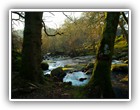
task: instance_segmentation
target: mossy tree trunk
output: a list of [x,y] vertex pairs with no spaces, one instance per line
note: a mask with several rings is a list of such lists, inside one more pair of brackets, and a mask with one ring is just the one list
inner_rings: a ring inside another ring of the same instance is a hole
[[41,37],[42,22],[42,18],[43,12],[25,12],[25,19],[24,36],[23,42],[22,57],[22,65],[21,72],[20,72],[22,77],[27,80],[29,80],[29,81],[38,83],[42,81],[43,77],[43,74],[41,68]]
[[114,48],[114,44],[117,28],[119,20],[119,17],[120,13],[118,12],[109,12],[107,13],[106,24],[103,31],[102,38],[97,55],[94,69],[90,80],[87,86],[87,94],[89,98],[102,98],[100,97],[107,98],[114,98],[115,96],[112,87],[110,75],[111,73],[111,68],[112,56]]

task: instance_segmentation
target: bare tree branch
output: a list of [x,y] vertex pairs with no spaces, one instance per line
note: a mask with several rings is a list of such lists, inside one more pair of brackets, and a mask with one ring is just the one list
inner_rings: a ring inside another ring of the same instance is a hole
[[48,13],[53,14],[51,15],[55,16],[55,14],[51,12]]
[[123,21],[120,21],[119,24],[122,30],[122,32],[128,44],[128,34],[124,27]]
[[[19,15],[15,18],[14,16],[11,20],[12,20],[12,25],[14,25],[18,26],[19,24],[21,23],[19,22],[24,23],[24,12],[12,12],[12,14],[14,14]],[[18,23],[18,25],[16,24]]]
[[63,15],[64,15],[71,21],[75,23],[76,24],[77,24],[73,19],[63,12],[62,11]]
[[124,16],[123,17],[127,24],[128,24],[128,20],[124,12],[120,13]]
[[14,25],[19,26],[13,21],[12,20],[12,25]]
[[[63,33],[56,32],[55,34],[49,34],[47,31],[44,21],[42,19],[42,23],[44,30],[44,31],[47,36],[51,36],[62,35]],[[24,19],[25,17],[21,14],[23,13],[15,12],[11,12],[20,16],[18,17],[20,18],[15,19],[15,18],[11,20],[20,21],[21,21],[20,17]],[[53,14],[51,15],[56,16],[51,12],[48,13]],[[23,22],[23,21],[22,20],[22,22]]]
[[20,19],[21,18],[14,19],[16,18],[12,19],[12,21],[16,21],[25,22]]
[[11,12],[17,14],[22,18],[25,18],[21,13],[17,12]]
[[47,36],[51,36],[62,35],[63,33],[56,32],[55,34],[48,34],[44,21],[42,19],[42,23],[44,30],[44,31]]

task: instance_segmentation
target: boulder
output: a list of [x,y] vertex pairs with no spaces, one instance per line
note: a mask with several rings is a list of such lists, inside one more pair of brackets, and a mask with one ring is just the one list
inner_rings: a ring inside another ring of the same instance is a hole
[[49,66],[48,63],[44,62],[42,62],[41,65],[42,70],[48,70]]
[[87,79],[88,78],[80,78],[79,81],[81,81],[81,82]]
[[63,79],[66,75],[67,74],[63,71],[62,67],[58,67],[58,68],[52,70],[51,73],[51,78],[52,76],[55,80],[55,81],[59,80],[57,81],[63,81]]

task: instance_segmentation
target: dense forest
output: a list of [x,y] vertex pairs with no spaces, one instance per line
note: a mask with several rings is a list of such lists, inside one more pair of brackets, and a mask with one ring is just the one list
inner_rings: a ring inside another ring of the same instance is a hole
[[[128,35],[129,12],[82,12],[81,17],[76,17],[73,15],[67,15],[64,11],[62,13],[66,18],[62,26],[58,28],[51,28],[46,25],[43,18],[43,14],[46,12],[11,12],[11,16],[14,14],[20,18],[12,18],[11,21],[12,25],[11,29],[12,31],[11,35],[12,39],[12,60],[12,65],[11,78],[11,98],[14,99],[129,99],[129,86],[128,51],[128,47],[129,33]],[[21,22],[25,25],[23,30],[18,30],[14,29],[15,22]],[[54,16],[56,15],[52,12],[47,12]]]

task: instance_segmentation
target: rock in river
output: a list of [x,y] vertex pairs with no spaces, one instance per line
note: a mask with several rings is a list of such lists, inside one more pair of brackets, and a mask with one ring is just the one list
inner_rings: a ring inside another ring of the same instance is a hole
[[62,69],[62,67],[57,67],[59,68],[54,69],[51,71],[51,75],[55,80],[56,82],[56,80],[61,81],[63,81],[63,79],[66,75],[66,74]]
[[48,70],[49,66],[48,63],[44,62],[42,62],[41,65],[42,70]]
[[83,81],[87,79],[88,78],[80,78],[79,81]]

